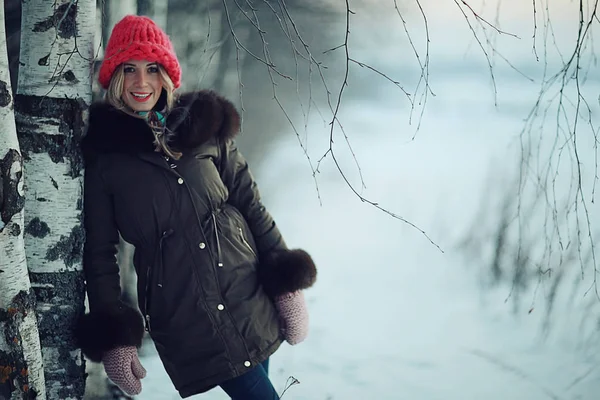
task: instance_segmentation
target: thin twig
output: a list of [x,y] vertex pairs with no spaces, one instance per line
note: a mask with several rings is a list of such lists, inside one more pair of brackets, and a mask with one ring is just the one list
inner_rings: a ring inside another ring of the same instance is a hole
[[300,384],[300,381],[294,377],[292,376],[290,376],[286,382],[285,388],[284,389],[280,396],[282,398],[285,394],[291,387],[295,385]]
[[395,85],[402,90],[409,99],[411,99],[411,104],[412,102],[411,95],[401,86],[400,82],[394,80],[388,76],[384,73],[373,67],[365,63],[356,60],[350,57],[349,61],[354,63],[360,66],[361,67],[366,68],[376,73]]
[[536,43],[537,35],[537,10],[536,1],[538,0],[532,0],[533,8],[533,20],[534,28],[533,26],[532,45],[532,49],[537,61],[539,61],[539,57],[537,53]]
[[[464,10],[460,5],[458,0],[454,0],[455,4],[458,6],[466,21],[470,29],[473,33],[475,39],[485,56],[490,72],[493,87],[494,99],[494,105],[497,105],[497,87],[494,72],[493,74],[493,69],[490,57],[488,53],[479,38],[468,17]],[[473,12],[477,18],[479,22],[479,18],[476,13]],[[465,1],[461,0],[463,3]]]
[[345,89],[348,84],[349,66],[351,58],[349,52],[350,17],[353,13],[350,8],[349,0],[345,0],[346,4],[346,25],[344,43],[343,47],[345,51],[345,65],[344,78],[339,90],[333,115],[330,123],[329,148],[321,158],[319,164],[327,155],[331,156],[338,171],[347,185],[358,198],[363,202],[369,204],[392,217],[401,221],[407,224],[418,231],[427,238],[429,242],[435,246],[442,252],[444,251],[428,236],[426,232],[411,222],[400,216],[382,207],[378,204],[362,196],[349,181],[341,166],[338,161],[333,148],[334,142],[334,133],[335,127],[338,122],[338,115]]
[[230,14],[228,9],[226,0],[222,0],[227,19],[227,22],[230,28],[230,31],[236,44],[236,48],[238,46],[242,49],[249,55],[257,61],[263,64],[273,71],[277,74],[286,79],[292,80],[292,78],[278,71],[275,65],[268,61],[256,55],[241,43],[232,24]]
[[465,0],[460,0],[473,14],[477,20],[487,25],[496,31],[497,33],[506,35],[514,37],[518,39],[521,39],[515,34],[514,34],[504,31],[500,30],[500,29],[483,18],[477,13],[475,11]]

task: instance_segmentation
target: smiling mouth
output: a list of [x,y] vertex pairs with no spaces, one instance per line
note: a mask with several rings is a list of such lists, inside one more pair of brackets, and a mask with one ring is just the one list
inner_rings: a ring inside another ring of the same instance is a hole
[[132,97],[137,101],[139,102],[143,102],[147,101],[151,96],[151,93],[137,93],[131,92]]

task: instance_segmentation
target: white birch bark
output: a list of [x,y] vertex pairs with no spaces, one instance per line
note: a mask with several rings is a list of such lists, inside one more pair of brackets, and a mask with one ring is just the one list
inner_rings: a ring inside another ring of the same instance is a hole
[[82,161],[78,143],[82,136],[91,98],[91,68],[94,56],[95,1],[89,0],[24,0],[22,4],[22,22],[19,79],[15,104],[17,128],[22,151],[26,159],[24,167],[27,178],[25,209],[25,246],[29,271],[37,302],[37,311],[43,355],[47,397],[51,399],[80,399],[83,395],[85,383],[83,359],[73,340],[72,327],[84,308],[84,290],[81,263],[84,237],[82,223]]
[[[0,397],[25,399],[26,398],[46,399],[41,349],[35,313],[35,300],[28,275],[24,243],[24,189],[23,162],[17,137],[13,108],[12,93],[8,62],[4,12],[4,0],[0,0],[0,368],[11,375],[5,382],[0,381]],[[25,374],[19,373],[26,370]]]
[[106,11],[104,25],[107,30],[105,40],[104,47],[106,47],[108,38],[113,29],[115,24],[125,16],[128,15],[137,15],[137,0],[105,0],[106,2],[107,10]]
[[137,15],[138,8],[137,3],[138,0],[103,0],[99,5],[99,7],[102,11],[102,18],[99,19],[99,26],[101,33],[101,44],[99,54],[100,59],[104,57],[104,52],[114,25],[125,16],[129,14]]

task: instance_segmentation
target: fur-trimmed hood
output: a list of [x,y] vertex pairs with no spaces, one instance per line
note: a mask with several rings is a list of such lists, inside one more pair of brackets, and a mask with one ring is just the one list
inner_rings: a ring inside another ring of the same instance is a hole
[[[182,94],[177,97],[173,108],[166,120],[166,127],[174,133],[174,138],[170,144],[175,149],[181,151],[193,149],[213,138],[225,140],[234,138],[240,130],[240,116],[234,105],[230,101],[210,90],[202,90]],[[126,153],[130,154],[154,152],[154,137],[152,131],[143,119],[134,117],[118,110],[106,102],[102,101],[93,104],[90,108],[88,131],[82,142],[82,149],[84,158],[87,163],[100,154],[113,153]]]

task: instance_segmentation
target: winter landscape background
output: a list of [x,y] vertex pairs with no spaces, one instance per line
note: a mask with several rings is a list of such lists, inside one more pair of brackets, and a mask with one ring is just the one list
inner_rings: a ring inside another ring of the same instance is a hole
[[[533,248],[531,265],[555,265],[561,252],[555,245],[549,257],[541,255],[548,242],[564,244],[564,252],[577,245],[575,233],[562,226],[563,240],[550,239],[544,200],[533,212],[525,206],[535,200],[536,186],[532,174],[520,198],[515,190],[522,164],[521,137],[531,141],[534,150],[529,167],[542,169],[553,143],[558,123],[556,103],[535,125],[532,136],[521,135],[540,92],[544,68],[554,75],[573,51],[577,37],[578,1],[532,1],[468,2],[477,13],[508,34],[499,33],[475,19],[463,1],[422,1],[430,31],[426,32],[417,2],[351,1],[350,57],[375,67],[412,93],[416,108],[410,121],[411,105],[404,93],[381,75],[353,63],[338,116],[354,152],[366,187],[362,190],[359,172],[338,125],[335,129],[335,155],[351,184],[365,197],[423,229],[435,244],[409,225],[360,200],[344,182],[330,155],[320,164],[315,187],[312,168],[298,141],[305,145],[314,169],[329,145],[331,115],[316,68],[312,73],[314,104],[308,116],[308,87],[277,78],[277,94],[298,130],[298,137],[272,97],[272,87],[266,67],[257,62],[248,68],[243,90],[244,128],[240,141],[267,204],[290,246],[310,250],[319,268],[318,284],[306,292],[311,318],[311,336],[297,347],[283,346],[271,360],[271,376],[280,393],[291,375],[301,382],[284,393],[287,400],[384,399],[592,400],[600,394],[600,371],[598,367],[598,301],[589,289],[594,280],[593,264],[587,259],[580,263],[578,257],[560,265],[561,280],[549,273],[535,275],[535,267],[521,280],[513,279],[517,266],[510,261],[517,249]],[[315,56],[330,68],[325,70],[334,103],[345,73],[344,48],[323,52],[344,43],[345,2],[311,1],[294,15]],[[140,399],[179,399],[149,341],[142,347],[143,363],[149,371]],[[589,219],[597,227],[599,210],[590,201],[595,175],[595,142],[582,110],[579,148]],[[422,71],[395,8],[395,2],[406,21],[423,64],[427,32],[429,36],[429,83],[435,96],[430,93],[424,106],[418,104],[423,90],[413,93]],[[188,19],[169,14],[168,29],[177,47],[182,34],[201,37],[208,24],[202,18]],[[593,115],[597,117],[600,76],[596,62],[586,63],[587,78],[581,86]],[[565,150],[553,191],[560,199],[573,193],[570,152]],[[513,219],[507,236],[495,235],[503,221],[503,206],[522,198],[524,221],[517,230]],[[200,58],[189,58],[184,62],[187,90],[206,85]],[[293,75],[295,60],[284,50],[285,38],[271,42],[277,66]],[[220,89],[240,106],[237,73],[233,67]],[[211,400],[228,398],[219,388],[193,398]],[[482,42],[482,51],[461,10],[465,12]],[[583,223],[582,255],[590,246]],[[300,60],[301,82],[306,83],[307,65]],[[498,267],[496,248],[509,253]],[[544,30],[544,17],[549,11],[553,30]],[[537,28],[534,32],[533,6],[537,4]],[[499,237],[513,244],[498,247]],[[543,139],[539,147],[534,138],[542,132]],[[494,80],[484,52],[490,56]],[[418,131],[420,108],[425,109]],[[570,83],[568,94],[576,100]]]

